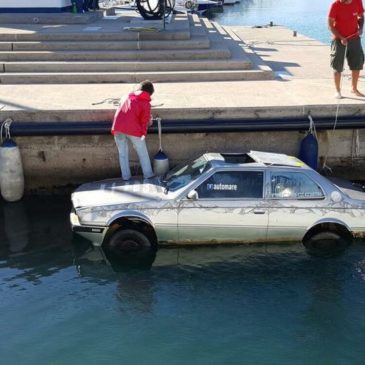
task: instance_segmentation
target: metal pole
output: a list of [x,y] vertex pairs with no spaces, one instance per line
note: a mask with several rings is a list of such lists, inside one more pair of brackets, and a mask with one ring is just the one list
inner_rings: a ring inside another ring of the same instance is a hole
[[165,31],[166,27],[166,16],[165,18],[167,4],[167,0],[162,0],[163,2],[163,28]]

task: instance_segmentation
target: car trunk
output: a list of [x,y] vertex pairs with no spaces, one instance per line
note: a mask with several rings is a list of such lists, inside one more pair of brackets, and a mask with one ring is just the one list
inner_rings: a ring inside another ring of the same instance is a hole
[[363,184],[357,183],[353,183],[350,181],[344,179],[333,177],[327,177],[330,181],[336,185],[341,191],[347,194],[350,198],[360,200],[364,200],[365,202],[365,185]]

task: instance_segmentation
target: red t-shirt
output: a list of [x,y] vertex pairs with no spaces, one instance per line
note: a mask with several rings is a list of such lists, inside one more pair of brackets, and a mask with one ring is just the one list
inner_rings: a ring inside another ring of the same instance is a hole
[[118,132],[129,135],[139,137],[147,135],[147,130],[151,115],[150,96],[149,92],[141,91],[143,92],[130,93],[126,99],[119,106],[114,116],[114,118],[111,133],[114,134]]
[[333,18],[335,22],[334,25],[337,31],[344,37],[355,38],[358,34],[358,16],[361,16],[364,12],[362,0],[354,0],[349,4],[343,3],[338,0],[332,4],[329,13],[329,18]]

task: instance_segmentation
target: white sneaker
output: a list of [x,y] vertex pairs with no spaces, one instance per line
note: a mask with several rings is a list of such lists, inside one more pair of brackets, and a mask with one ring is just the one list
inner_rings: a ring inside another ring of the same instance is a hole
[[335,97],[337,99],[342,99],[342,96],[340,92],[336,92]]

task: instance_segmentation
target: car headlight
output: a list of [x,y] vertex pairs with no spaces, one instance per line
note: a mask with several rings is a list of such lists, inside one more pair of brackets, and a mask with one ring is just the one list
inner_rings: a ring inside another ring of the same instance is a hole
[[72,211],[70,214],[70,220],[72,225],[76,226],[80,225],[79,217],[77,215],[75,211]]

